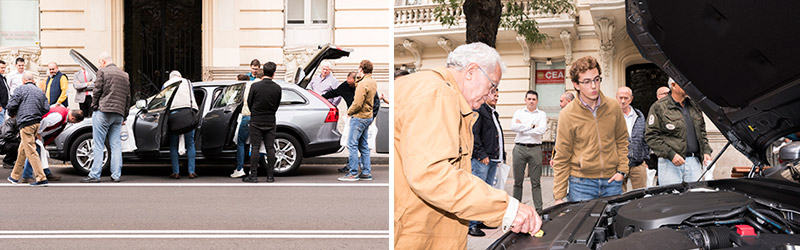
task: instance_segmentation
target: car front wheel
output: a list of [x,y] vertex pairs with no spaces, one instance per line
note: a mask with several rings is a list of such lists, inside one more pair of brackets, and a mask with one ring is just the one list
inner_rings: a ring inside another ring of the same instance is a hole
[[[91,133],[84,133],[77,138],[72,144],[70,150],[70,159],[74,169],[81,175],[88,175],[91,169],[94,158],[93,154],[94,150],[93,139]],[[109,156],[108,149],[108,145],[105,146],[103,157],[103,170],[108,169],[110,164],[108,160]]]

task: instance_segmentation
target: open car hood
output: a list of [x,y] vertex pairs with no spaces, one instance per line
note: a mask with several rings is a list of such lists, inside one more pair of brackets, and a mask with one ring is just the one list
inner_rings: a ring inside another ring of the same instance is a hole
[[72,59],[78,64],[82,67],[90,74],[94,76],[95,76],[97,71],[97,67],[81,54],[73,49],[70,49],[69,54]]
[[800,1],[694,0],[666,1],[642,0],[628,0],[626,4],[627,30],[630,37],[643,56],[657,65],[673,78],[699,106],[735,148],[744,154],[756,165],[768,164],[766,154],[770,144],[778,138],[800,130],[800,33],[796,29],[800,24],[797,12],[800,7]]
[[343,57],[347,57],[352,51],[352,49],[344,49],[332,44],[327,44],[319,47],[319,51],[315,54],[313,58],[308,61],[308,63],[301,68],[298,68],[295,77],[295,81],[301,88],[306,88],[310,81],[313,74],[316,70],[323,60],[330,59],[338,59]]

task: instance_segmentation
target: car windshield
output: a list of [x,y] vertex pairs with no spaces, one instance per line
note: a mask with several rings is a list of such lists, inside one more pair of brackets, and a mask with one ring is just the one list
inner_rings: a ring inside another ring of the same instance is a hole
[[154,111],[159,111],[165,108],[169,99],[174,91],[177,87],[180,81],[170,85],[165,88],[151,99],[148,103],[147,110]]

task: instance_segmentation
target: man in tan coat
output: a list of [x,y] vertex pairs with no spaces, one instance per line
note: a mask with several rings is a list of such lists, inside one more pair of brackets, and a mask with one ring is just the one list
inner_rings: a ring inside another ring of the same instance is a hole
[[447,67],[439,67],[431,71],[423,71],[398,79],[395,85],[394,146],[394,229],[395,249],[466,249],[468,220],[482,221],[489,226],[498,226],[502,223],[503,229],[518,232],[537,232],[542,222],[532,207],[518,202],[504,191],[493,188],[471,173],[471,155],[473,151],[473,140],[472,127],[478,116],[473,110],[479,108],[490,93],[495,91],[505,66],[494,49],[482,43],[473,43],[459,46],[448,56]]
[[586,56],[575,61],[571,66],[570,75],[574,87],[578,92],[576,99],[570,103],[560,112],[555,149],[557,154],[554,160],[554,197],[556,205],[564,201],[566,197],[569,201],[583,201],[622,193],[622,180],[629,170],[628,161],[628,136],[626,122],[618,102],[611,98],[604,96],[600,89],[602,78],[599,64],[596,59],[590,56]]

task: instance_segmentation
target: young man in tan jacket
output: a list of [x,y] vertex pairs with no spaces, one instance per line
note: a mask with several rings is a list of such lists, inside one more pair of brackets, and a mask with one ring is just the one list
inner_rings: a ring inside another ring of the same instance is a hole
[[578,93],[576,100],[568,104],[560,113],[555,147],[558,153],[554,161],[554,196],[556,204],[567,201],[580,201],[615,195],[622,193],[622,180],[628,172],[628,136],[626,122],[618,102],[611,98],[604,96],[599,89],[602,81],[600,67],[595,58],[588,56],[575,61],[570,71],[570,76],[574,86]]
[[[344,176],[337,179],[340,181],[357,181],[361,180],[368,181],[372,181],[370,151],[368,144],[368,135],[367,130],[373,119],[373,107],[374,97],[377,91],[377,82],[372,78],[373,64],[368,60],[363,60],[359,65],[359,71],[356,89],[352,103],[349,108],[347,114],[351,116],[349,137],[347,147],[349,154],[348,164],[349,172]],[[362,167],[361,174],[359,174],[359,162]],[[361,155],[359,159],[359,151]]]
[[395,85],[394,132],[394,249],[466,249],[467,240],[468,220],[482,221],[488,226],[503,225],[503,229],[518,232],[538,232],[542,222],[532,207],[518,202],[504,191],[493,188],[471,173],[471,160],[474,142],[472,128],[478,116],[473,110],[479,108],[500,80],[504,66],[498,53],[492,48],[482,43],[474,43],[460,46],[448,55],[447,67],[438,67],[431,71],[422,71],[398,79]]

